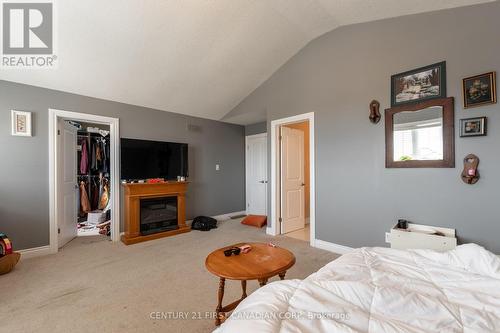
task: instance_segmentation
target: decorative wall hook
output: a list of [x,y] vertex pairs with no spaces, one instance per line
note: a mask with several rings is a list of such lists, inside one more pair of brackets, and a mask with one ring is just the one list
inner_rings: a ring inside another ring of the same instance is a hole
[[479,159],[476,155],[472,154],[468,154],[464,159],[464,168],[462,172],[461,177],[464,182],[464,183],[472,185],[473,184],[477,183],[480,177],[478,169]]
[[380,104],[377,100],[373,100],[370,104],[370,114],[369,118],[372,123],[376,124],[380,121],[381,117],[381,115],[379,111],[380,105]]

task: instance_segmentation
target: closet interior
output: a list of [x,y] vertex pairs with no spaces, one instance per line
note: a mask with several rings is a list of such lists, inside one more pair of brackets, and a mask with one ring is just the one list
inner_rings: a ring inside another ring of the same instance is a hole
[[78,236],[89,236],[102,235],[109,237],[111,233],[111,220],[110,165],[110,139],[109,126],[100,124],[80,123],[73,123],[77,128],[77,177],[79,190],[78,201],[77,223],[78,231]]

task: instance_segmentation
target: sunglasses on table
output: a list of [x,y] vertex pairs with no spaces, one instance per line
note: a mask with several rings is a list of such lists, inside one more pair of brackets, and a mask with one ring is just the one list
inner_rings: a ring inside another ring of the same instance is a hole
[[239,255],[241,251],[241,249],[237,247],[235,247],[225,250],[224,251],[224,255],[227,257],[231,256],[232,254],[237,255]]

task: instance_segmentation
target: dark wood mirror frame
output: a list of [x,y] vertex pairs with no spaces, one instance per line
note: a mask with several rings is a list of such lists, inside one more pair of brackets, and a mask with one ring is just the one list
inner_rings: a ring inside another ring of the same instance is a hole
[[[455,168],[455,162],[454,127],[454,97],[443,98],[430,100],[414,104],[407,105],[403,105],[391,108],[385,110],[386,161],[386,168]],[[441,106],[443,109],[443,160],[420,160],[394,161],[393,132],[394,125],[393,120],[393,115],[400,112],[417,111],[435,106]]]

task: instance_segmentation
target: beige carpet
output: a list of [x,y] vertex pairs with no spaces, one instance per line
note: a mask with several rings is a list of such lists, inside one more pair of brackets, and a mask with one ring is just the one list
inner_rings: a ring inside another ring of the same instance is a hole
[[[130,246],[126,246],[120,243],[114,244],[99,237],[81,237],[71,242],[56,255],[22,260],[13,272],[0,277],[0,332],[62,332],[211,332],[214,328],[213,319],[205,317],[205,312],[211,312],[215,309],[217,297],[218,279],[205,270],[204,261],[207,254],[217,248],[239,242],[271,240],[262,229],[241,225],[237,219],[220,223],[219,229],[208,232],[193,231],[189,233]],[[296,255],[297,263],[287,274],[287,278],[304,278],[338,256],[334,254],[309,247],[307,242],[281,236],[273,239],[274,243],[289,249]],[[240,296],[240,282],[226,281],[225,305],[231,302]],[[149,317],[152,312],[188,312],[187,319],[164,319],[154,320]],[[256,281],[250,281],[247,289],[252,292],[258,285]],[[193,313],[201,313],[201,319],[192,319]]]

